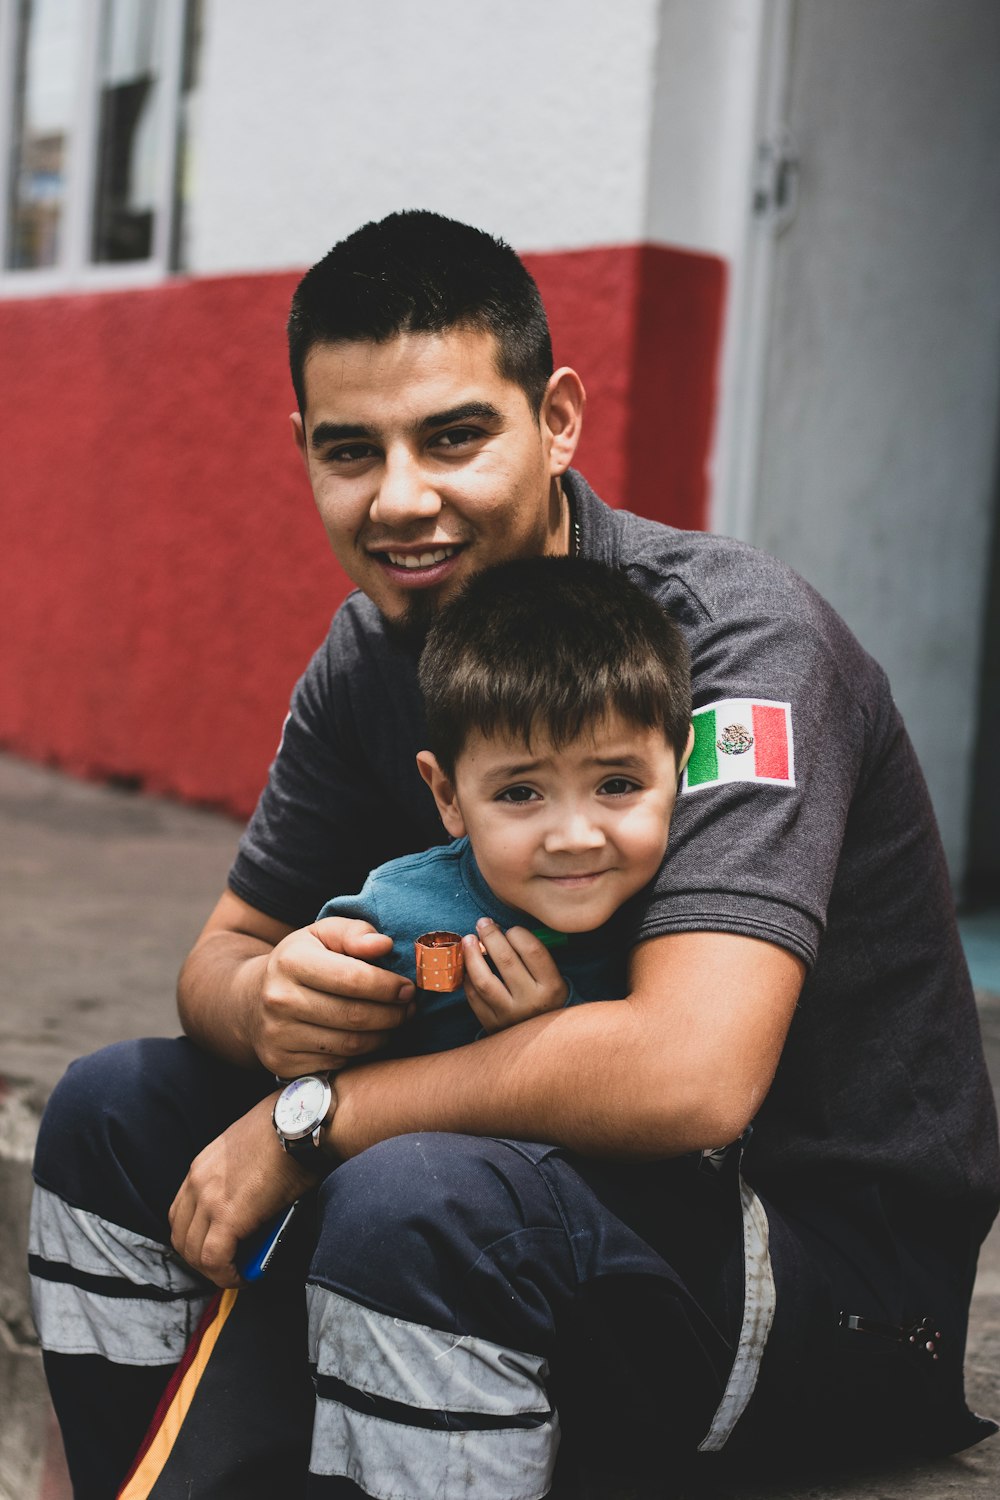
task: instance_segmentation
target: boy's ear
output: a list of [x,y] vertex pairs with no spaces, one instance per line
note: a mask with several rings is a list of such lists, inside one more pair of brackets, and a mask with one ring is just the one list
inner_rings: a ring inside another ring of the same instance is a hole
[[466,832],[453,781],[444,773],[434,753],[422,749],[416,756],[418,770],[434,796],[442,822],[448,833],[455,837],[462,837]]
[[687,764],[693,749],[695,740],[695,734],[693,722],[690,725],[685,749],[677,769],[678,779]]

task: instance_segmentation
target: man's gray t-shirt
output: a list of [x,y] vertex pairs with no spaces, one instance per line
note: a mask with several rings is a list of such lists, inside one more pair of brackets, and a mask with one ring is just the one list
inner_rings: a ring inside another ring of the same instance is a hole
[[[981,1234],[995,1211],[1000,1180],[994,1115],[969,978],[958,938],[945,863],[921,772],[883,674],[832,609],[789,568],[742,544],[705,533],[679,531],[605,506],[576,474],[566,480],[582,533],[582,554],[621,568],[678,620],[691,648],[698,749],[675,810],[667,856],[656,883],[631,912],[635,941],[683,931],[725,931],[777,944],[803,959],[809,971],[772,1088],[757,1117],[745,1158],[745,1173],[762,1192],[809,1199],[861,1181],[875,1182],[890,1215],[909,1222],[932,1206]],[[257,909],[294,926],[306,925],[329,897],[359,889],[372,866],[447,839],[413,757],[426,744],[414,653],[389,636],[369,599],[354,592],[337,612],[326,639],[297,685],[277,757],[230,874],[231,889]]]

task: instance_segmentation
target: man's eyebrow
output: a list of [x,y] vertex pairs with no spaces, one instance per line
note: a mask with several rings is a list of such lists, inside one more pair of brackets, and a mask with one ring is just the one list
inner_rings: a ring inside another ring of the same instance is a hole
[[[417,425],[420,431],[429,431],[476,420],[492,423],[503,422],[503,413],[491,403],[482,401],[469,401],[443,411],[429,414],[421,419]],[[310,431],[310,446],[317,449],[336,441],[377,441],[377,435],[374,430],[361,424],[338,423],[326,420],[317,423]]]
[[441,412],[430,414],[420,420],[419,427],[425,430],[458,425],[471,420],[478,420],[488,422],[499,422],[503,420],[503,413],[491,403],[483,401],[470,401]]
[[310,445],[316,449],[334,441],[365,439],[370,440],[373,436],[372,430],[357,424],[340,424],[329,421],[320,421],[312,429],[310,435]]

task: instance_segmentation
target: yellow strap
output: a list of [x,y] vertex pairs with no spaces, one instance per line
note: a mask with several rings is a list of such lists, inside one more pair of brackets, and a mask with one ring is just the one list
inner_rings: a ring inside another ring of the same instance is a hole
[[147,1500],[166,1464],[194,1398],[198,1386],[222,1329],[236,1301],[238,1290],[230,1288],[224,1290],[215,1316],[203,1335],[197,1353],[185,1373],[148,1449],[125,1487],[120,1491],[116,1500]]

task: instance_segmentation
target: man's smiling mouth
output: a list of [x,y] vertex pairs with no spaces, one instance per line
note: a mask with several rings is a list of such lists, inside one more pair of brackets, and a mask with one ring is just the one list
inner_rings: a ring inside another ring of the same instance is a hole
[[411,570],[436,565],[454,556],[459,549],[457,546],[444,546],[415,553],[406,553],[387,550],[381,554],[394,566]]

